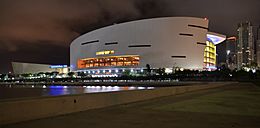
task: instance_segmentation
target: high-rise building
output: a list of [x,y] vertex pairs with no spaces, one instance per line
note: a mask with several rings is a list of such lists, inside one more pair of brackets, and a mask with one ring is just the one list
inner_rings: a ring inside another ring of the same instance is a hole
[[257,57],[256,55],[257,59],[256,57],[257,60],[257,64],[259,69],[260,67],[260,39],[258,39],[257,44]]
[[218,44],[216,48],[217,48],[216,52],[217,50],[217,67],[222,67],[224,64],[227,68],[226,59],[226,50],[227,52],[226,48],[226,44],[227,40],[226,40],[222,43]]
[[256,57],[258,66],[260,69],[260,37],[258,36],[260,36],[259,32],[260,33],[259,29],[260,31],[260,25],[257,29],[257,37],[256,50]]
[[226,44],[226,63],[228,68],[232,70],[235,70],[233,69],[237,68],[237,64],[236,63],[237,59],[236,52],[237,38],[235,37],[229,37],[228,39],[227,37]]
[[255,60],[254,49],[255,51],[254,45],[253,28],[253,27],[250,22],[243,22],[238,25],[238,35],[237,52],[237,65],[238,69],[240,69],[244,66],[248,66],[248,67],[252,66],[253,63],[254,65]]
[[217,66],[219,67],[223,67],[221,66],[226,65],[224,66],[230,69],[233,70],[237,68],[237,64],[235,63],[237,63],[236,58],[237,60],[236,53],[236,48],[237,42],[237,38],[233,36],[234,37],[228,37],[224,42],[217,45]]

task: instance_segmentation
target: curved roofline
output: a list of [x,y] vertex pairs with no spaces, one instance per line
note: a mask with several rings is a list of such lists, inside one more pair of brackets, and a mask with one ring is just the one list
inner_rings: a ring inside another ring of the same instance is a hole
[[[150,18],[146,18],[137,20],[129,21],[120,23],[117,24],[125,24],[126,23],[137,22],[147,20],[157,20],[155,19],[159,20],[157,19],[163,19],[178,18],[189,18],[196,19],[207,20],[209,20],[201,17],[187,17],[183,16],[177,17],[172,17],[168,16],[170,17],[162,17]],[[118,25],[116,24],[118,23],[113,24],[116,25]],[[109,25],[112,26],[113,26],[113,25]],[[110,26],[105,26],[108,27]]]
[[203,20],[207,20],[207,21],[209,20],[204,18],[198,17],[186,17],[182,16],[184,17],[163,17],[151,18],[136,20],[126,22],[118,23],[119,24],[115,23],[112,25],[107,26],[96,29],[83,34],[74,39],[71,44],[76,40],[81,37],[89,33],[90,33],[104,29],[105,29],[116,26],[117,25],[122,25],[136,22],[140,22],[144,21],[153,20],[168,19],[172,19],[173,18],[177,19],[181,18],[185,19],[184,18]]

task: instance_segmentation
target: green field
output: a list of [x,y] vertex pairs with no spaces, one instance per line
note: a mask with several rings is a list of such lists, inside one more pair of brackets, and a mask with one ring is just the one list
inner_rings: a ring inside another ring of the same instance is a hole
[[146,101],[122,105],[114,106],[106,108],[86,111],[67,115],[31,121],[8,125],[2,128],[73,128],[71,127],[80,128],[88,128],[86,127],[95,128],[156,128],[160,127],[179,128],[260,128],[260,87],[249,83],[239,83],[214,89],[200,91],[179,95],[164,97]]
[[228,114],[235,115],[256,116],[260,116],[260,87],[255,87],[257,86],[251,87],[245,87],[241,86],[243,87],[236,87],[235,89],[225,90],[224,90],[220,92],[197,97],[175,103],[175,102],[168,104],[164,104],[154,107],[154,109],[162,110],[167,111],[175,111],[196,112],[208,113],[219,114]]

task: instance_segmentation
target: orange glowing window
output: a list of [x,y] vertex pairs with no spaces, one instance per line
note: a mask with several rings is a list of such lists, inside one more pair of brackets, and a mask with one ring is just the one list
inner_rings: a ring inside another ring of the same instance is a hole
[[114,66],[138,66],[140,62],[139,63],[140,57],[136,55],[127,55],[125,56],[114,56],[104,57],[94,58],[90,58],[82,59],[78,60],[78,67],[79,69],[86,68],[97,67]]

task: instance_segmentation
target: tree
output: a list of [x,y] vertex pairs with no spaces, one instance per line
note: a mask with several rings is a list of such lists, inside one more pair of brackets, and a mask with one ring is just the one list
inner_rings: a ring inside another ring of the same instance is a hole
[[27,78],[32,76],[32,74],[30,73],[24,73],[26,74],[21,74],[22,77]]
[[69,71],[68,76],[72,77],[76,74],[74,72],[70,72]]
[[125,70],[122,75],[125,76],[130,76],[131,72],[130,70]]
[[49,72],[45,72],[45,75],[48,77],[52,76],[51,75],[51,73]]
[[37,72],[37,77],[42,77],[46,74],[43,72],[39,72],[38,74]]
[[59,73],[60,72],[53,71],[55,72],[51,72],[51,76],[55,78]]
[[146,69],[148,77],[149,76],[151,75],[151,68],[149,64],[146,64]]
[[77,72],[78,76],[80,76],[82,78],[87,76],[87,73],[81,72]]
[[252,68],[257,68],[258,66],[257,62],[252,62],[251,67]]
[[165,74],[165,68],[159,68],[157,72],[160,76],[161,76]]
[[6,75],[2,74],[0,74],[0,79],[3,80],[4,79]]

